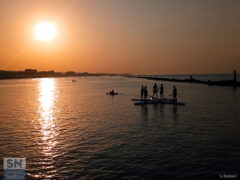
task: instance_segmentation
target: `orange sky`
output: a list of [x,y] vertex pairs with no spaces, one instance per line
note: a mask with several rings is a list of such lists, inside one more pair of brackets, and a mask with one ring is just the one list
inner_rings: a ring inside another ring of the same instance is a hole
[[[47,1],[39,0],[8,0],[0,2],[0,70],[22,70],[26,68],[35,68],[39,70],[47,70],[64,71],[73,70],[79,72],[110,72],[114,73],[159,74],[200,73],[231,73],[234,68],[240,68],[240,25],[239,21],[240,13],[240,0],[206,0],[200,1],[180,0],[129,0],[51,0]],[[58,34],[56,38],[49,42],[34,41],[34,28],[36,24],[43,21],[56,22]]]

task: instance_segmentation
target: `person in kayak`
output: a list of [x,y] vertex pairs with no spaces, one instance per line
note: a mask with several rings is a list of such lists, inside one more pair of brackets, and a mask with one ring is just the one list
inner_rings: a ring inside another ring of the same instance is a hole
[[113,88],[112,91],[109,92],[110,95],[114,95],[115,93]]
[[153,87],[153,97],[156,95],[157,98],[158,87],[156,83],[155,83]]
[[177,90],[175,85],[174,85],[172,94],[173,96],[173,100],[174,98],[175,103],[177,103]]
[[118,95],[118,93],[114,91],[116,90],[112,89],[109,93],[109,95]]
[[164,99],[164,89],[163,84],[161,84],[160,89],[160,98],[163,99]]
[[141,89],[141,97],[143,100],[144,94],[144,86],[142,84]]
[[145,86],[144,89],[144,98],[146,99],[148,97],[148,93],[147,86]]

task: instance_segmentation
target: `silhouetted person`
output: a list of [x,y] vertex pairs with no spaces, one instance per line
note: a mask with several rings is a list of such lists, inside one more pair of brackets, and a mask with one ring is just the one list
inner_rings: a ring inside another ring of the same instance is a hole
[[157,98],[158,87],[156,83],[155,83],[153,87],[153,97],[156,95]]
[[147,86],[145,86],[144,91],[144,98],[146,99],[148,97],[148,93]]
[[109,93],[111,95],[115,95],[116,94],[113,88]]
[[160,98],[163,99],[164,99],[164,89],[163,84],[161,84],[160,89]]
[[174,85],[172,94],[173,96],[173,100],[174,98],[175,103],[177,103],[177,90],[175,85]]
[[141,89],[141,98],[145,97],[144,96],[144,86],[142,84]]

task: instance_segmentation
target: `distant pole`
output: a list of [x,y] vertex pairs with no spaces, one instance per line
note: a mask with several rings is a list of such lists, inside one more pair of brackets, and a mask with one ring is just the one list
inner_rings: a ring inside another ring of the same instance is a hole
[[194,80],[193,79],[192,75],[190,75],[190,81]]
[[236,84],[237,80],[237,71],[235,70],[233,71],[234,77],[234,81]]

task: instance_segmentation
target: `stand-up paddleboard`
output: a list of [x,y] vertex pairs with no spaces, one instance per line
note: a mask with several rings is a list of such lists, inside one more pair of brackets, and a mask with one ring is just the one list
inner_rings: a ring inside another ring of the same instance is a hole
[[138,101],[133,104],[137,105],[152,104],[166,104],[181,105],[186,105],[185,103],[181,102],[177,102],[173,99],[167,99],[155,98],[141,99],[133,98],[132,101]]
[[161,102],[153,101],[140,101],[135,103],[134,104],[134,105],[138,105],[153,104],[168,104],[177,105],[181,105],[185,106],[187,104],[180,102],[178,102],[174,103],[176,102],[166,101]]
[[143,99],[145,98],[133,98],[130,100],[135,101],[139,101],[152,100],[151,98]]
[[157,100],[161,101],[164,100],[168,100],[166,98],[162,99],[161,98],[157,98],[149,96],[148,98],[133,98],[130,100],[135,101],[140,101],[153,100]]

